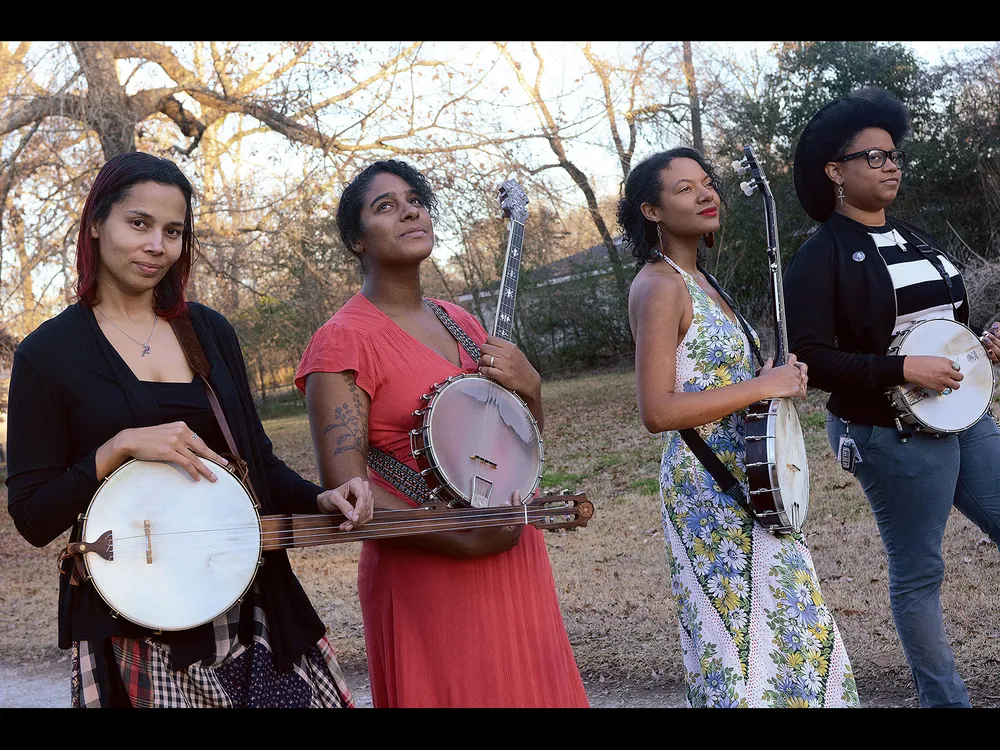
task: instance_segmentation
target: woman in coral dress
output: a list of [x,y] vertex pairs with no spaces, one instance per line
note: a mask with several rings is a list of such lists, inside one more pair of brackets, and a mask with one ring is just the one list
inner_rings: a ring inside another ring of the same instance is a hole
[[[390,160],[371,164],[344,191],[336,217],[343,242],[359,259],[364,272],[363,288],[314,334],[298,368],[296,383],[307,399],[314,444],[323,481],[369,475],[377,508],[415,508],[425,499],[410,446],[409,431],[418,425],[412,412],[427,404],[420,397],[448,377],[478,371],[520,394],[542,427],[541,379],[520,351],[508,341],[489,336],[476,318],[455,304],[423,298],[419,278],[420,265],[433,249],[434,194],[423,175],[406,163]],[[532,526],[514,525],[465,531],[435,533],[363,542],[357,575],[374,707],[587,707],[588,702],[560,612],[543,533]],[[449,320],[458,325],[455,333],[448,331]]]

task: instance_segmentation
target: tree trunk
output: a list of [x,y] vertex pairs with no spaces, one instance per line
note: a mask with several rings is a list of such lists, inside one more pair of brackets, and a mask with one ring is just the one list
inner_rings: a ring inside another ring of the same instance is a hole
[[693,64],[691,41],[683,41],[684,75],[687,83],[691,114],[692,146],[700,153],[704,154],[703,146],[700,105],[698,94],[695,71]]
[[129,104],[126,92],[118,80],[115,57],[106,48],[104,42],[70,42],[87,82],[87,94],[83,102],[82,119],[97,133],[106,160],[120,154],[135,151],[135,130],[137,122]]

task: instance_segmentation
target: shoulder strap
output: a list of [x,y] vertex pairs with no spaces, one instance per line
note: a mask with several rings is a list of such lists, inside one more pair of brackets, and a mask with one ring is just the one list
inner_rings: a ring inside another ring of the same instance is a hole
[[678,430],[682,438],[695,455],[716,481],[722,491],[734,498],[753,519],[757,517],[741,485],[702,438],[696,430],[692,428]]
[[896,231],[903,229],[914,241],[914,245],[931,264],[942,278],[945,283],[953,309],[957,312],[958,306],[953,294],[953,282],[943,265],[941,258],[943,252],[935,246],[925,242],[916,228],[906,222],[888,217],[886,217],[889,224]]
[[721,286],[715,277],[704,269],[699,267],[710,283],[734,312],[745,334],[756,359],[762,368],[764,364],[764,360],[761,352],[756,343],[752,329],[740,311],[734,300]]
[[373,469],[387,482],[403,494],[419,504],[427,502],[430,498],[430,488],[423,476],[406,464],[400,461],[393,456],[377,448],[369,446],[367,457],[368,465]]
[[477,344],[470,337],[451,317],[444,309],[443,307],[428,299],[423,301],[437,316],[453,336],[459,342],[474,361],[478,361],[481,356],[481,351]]
[[170,324],[176,335],[190,366],[202,379],[212,408],[217,421],[224,435],[231,453],[235,457],[240,458],[235,442],[217,397],[209,381],[211,366],[191,321],[189,313],[185,311],[179,315],[169,320]]

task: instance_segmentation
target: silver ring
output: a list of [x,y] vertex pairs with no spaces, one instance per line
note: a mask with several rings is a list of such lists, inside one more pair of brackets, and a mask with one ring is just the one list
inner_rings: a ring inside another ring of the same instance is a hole
[[945,388],[941,393],[942,397],[948,395],[952,393],[952,389],[950,388]]
[[488,365],[492,368],[494,367],[495,357],[494,355],[490,355],[490,365]]
[[960,363],[956,361],[952,361],[951,366],[954,371],[960,371],[961,367]]
[[192,432],[191,434],[191,438],[193,439],[197,439],[197,437],[198,437],[196,433]]

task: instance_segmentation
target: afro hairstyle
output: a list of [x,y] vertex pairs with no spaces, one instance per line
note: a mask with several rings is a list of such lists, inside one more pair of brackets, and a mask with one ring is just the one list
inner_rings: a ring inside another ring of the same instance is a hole
[[905,136],[910,133],[910,120],[905,107],[893,94],[881,88],[867,87],[855,91],[847,97],[832,101],[814,114],[801,133],[794,156],[793,175],[796,194],[805,212],[818,222],[825,222],[834,210],[834,197],[830,181],[824,170],[825,164],[844,154],[844,150],[861,131],[867,128],[881,128],[889,133],[897,147]]

